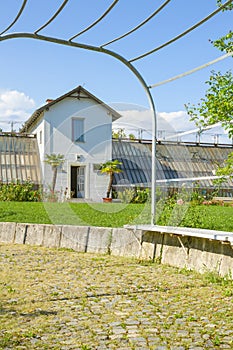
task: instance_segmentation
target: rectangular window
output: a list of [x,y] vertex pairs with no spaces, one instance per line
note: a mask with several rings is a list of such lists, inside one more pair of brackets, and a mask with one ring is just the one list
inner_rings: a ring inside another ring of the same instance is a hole
[[39,134],[39,143],[42,144],[42,131],[40,131]]
[[72,121],[72,141],[75,142],[85,142],[84,135],[84,118],[73,118]]

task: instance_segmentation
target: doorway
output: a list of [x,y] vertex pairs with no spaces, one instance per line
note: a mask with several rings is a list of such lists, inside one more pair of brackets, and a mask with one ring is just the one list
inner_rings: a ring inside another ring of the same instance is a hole
[[73,194],[73,198],[85,198],[85,166],[71,166],[71,190]]

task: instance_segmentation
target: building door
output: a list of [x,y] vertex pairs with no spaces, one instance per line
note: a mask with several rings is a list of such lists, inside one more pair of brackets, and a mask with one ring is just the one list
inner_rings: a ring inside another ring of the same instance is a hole
[[73,194],[73,198],[85,198],[85,167],[83,166],[71,166],[71,190]]

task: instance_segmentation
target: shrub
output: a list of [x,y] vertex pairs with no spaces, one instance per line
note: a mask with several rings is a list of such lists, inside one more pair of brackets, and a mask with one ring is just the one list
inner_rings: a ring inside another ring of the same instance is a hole
[[125,190],[121,192],[118,192],[118,198],[122,200],[122,202],[127,203],[133,203],[142,204],[148,201],[150,197],[150,194],[149,189],[141,189],[133,188],[135,189],[130,188]]
[[133,198],[132,203],[144,203],[148,201],[150,197],[150,194],[149,189],[137,189],[136,192],[135,196]]
[[191,195],[191,202],[194,204],[203,204],[201,203],[205,200],[205,196],[201,194],[200,194],[198,190],[194,190]]
[[135,195],[135,191],[132,189],[125,189],[124,191],[120,192],[118,192],[118,197],[122,202],[127,203],[131,203]]
[[28,202],[33,202],[40,201],[41,199],[41,194],[40,190],[34,190],[34,185],[32,182],[28,181],[21,183],[17,180],[18,181],[8,183],[6,184],[0,183],[0,201],[7,201]]

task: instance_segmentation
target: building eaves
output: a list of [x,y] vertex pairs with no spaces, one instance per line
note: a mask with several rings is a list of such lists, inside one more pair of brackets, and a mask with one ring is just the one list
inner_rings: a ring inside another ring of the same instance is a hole
[[[20,133],[25,133],[29,131],[31,127],[41,116],[43,112],[64,99],[68,97],[71,97],[79,99],[85,97],[81,95],[81,93],[85,94],[87,97],[93,100],[97,103],[105,107],[108,111],[111,116],[113,121],[114,121],[120,118],[121,116],[119,113],[99,99],[81,86],[79,86],[74,89],[61,96],[56,99],[52,100],[36,110],[26,122],[20,131]],[[71,96],[76,93],[79,95],[75,96]]]

